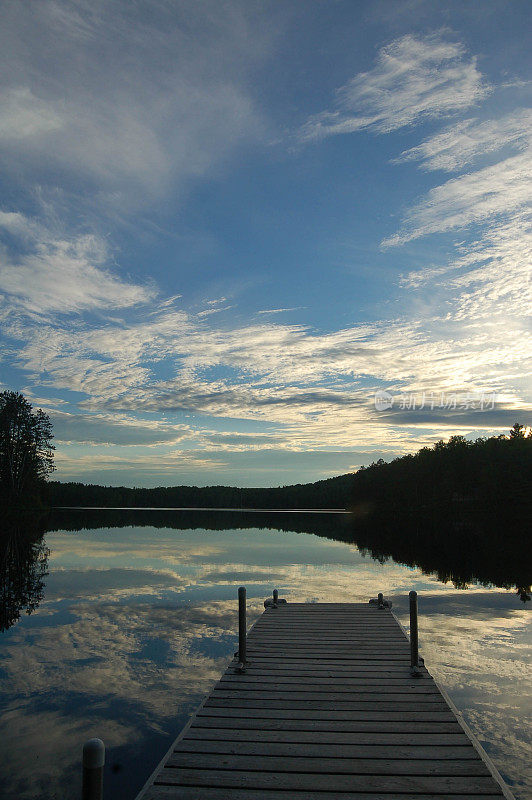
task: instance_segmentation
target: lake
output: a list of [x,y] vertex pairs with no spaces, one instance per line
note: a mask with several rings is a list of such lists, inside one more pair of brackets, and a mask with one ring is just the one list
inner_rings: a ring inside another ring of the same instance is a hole
[[288,601],[367,601],[382,590],[403,624],[408,625],[408,591],[419,592],[420,648],[428,668],[450,695],[519,800],[532,798],[530,713],[531,709],[530,657],[532,646],[529,603],[516,590],[472,582],[465,589],[384,556],[371,557],[349,537],[349,517],[338,514],[272,514],[192,512],[70,512],[55,515],[44,524],[44,538],[34,534],[26,550],[22,545],[4,549],[2,582],[4,602],[1,648],[0,795],[7,800],[79,798],[81,750],[84,741],[96,735],[105,741],[107,750],[105,785],[107,797],[132,799],[233,654],[237,639],[237,587],[247,586],[249,625],[263,609],[263,601],[276,587]]

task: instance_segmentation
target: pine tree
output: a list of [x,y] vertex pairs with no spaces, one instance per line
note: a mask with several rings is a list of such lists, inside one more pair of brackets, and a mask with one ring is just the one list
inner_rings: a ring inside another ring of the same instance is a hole
[[516,422],[511,429],[509,434],[511,439],[524,439],[526,431],[525,426],[521,425]]

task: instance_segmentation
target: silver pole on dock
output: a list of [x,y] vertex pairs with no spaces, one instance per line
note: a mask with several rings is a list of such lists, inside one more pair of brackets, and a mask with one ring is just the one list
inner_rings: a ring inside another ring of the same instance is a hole
[[105,759],[105,746],[102,740],[98,738],[94,738],[87,741],[83,747],[83,765],[82,788],[82,800],[103,800],[103,774]]
[[409,592],[410,624],[410,641],[411,661],[410,671],[413,677],[420,677],[422,673],[419,668],[418,624],[418,613],[417,592],[413,590]]
[[238,667],[239,671],[244,671],[246,662],[246,588],[241,586],[238,590],[239,620],[239,644],[238,655],[239,663]]

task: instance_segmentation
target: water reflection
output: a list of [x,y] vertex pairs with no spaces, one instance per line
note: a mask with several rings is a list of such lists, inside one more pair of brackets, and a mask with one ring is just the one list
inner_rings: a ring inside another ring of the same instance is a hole
[[44,543],[43,537],[45,529],[43,519],[22,515],[5,520],[0,532],[0,631],[5,631],[19,620],[21,613],[31,614],[36,609],[43,598],[44,590],[44,580],[46,576],[49,552]]
[[401,514],[390,515],[381,509],[369,518],[361,517],[353,521],[353,535],[358,547],[375,559],[392,558],[396,561],[421,568],[424,572],[433,574],[442,582],[452,582],[456,588],[465,588],[472,582],[509,589],[513,587],[523,602],[530,601],[532,573],[532,553],[528,534],[530,517],[525,514],[518,514],[507,511],[485,515],[478,510],[460,511],[451,508],[446,510],[439,509],[437,513],[409,514],[407,509]]
[[440,582],[437,576],[390,560],[365,558],[352,540],[352,532],[345,518],[316,515],[223,516],[230,529],[219,530],[220,521],[199,512],[196,517],[164,514],[120,517],[129,527],[115,527],[118,518],[108,513],[51,519],[45,545],[50,548],[49,573],[39,610],[24,616],[1,637],[2,665],[0,736],[4,746],[0,755],[0,795],[7,798],[79,797],[79,760],[82,741],[98,734],[108,745],[107,796],[132,799],[191,712],[222,671],[236,644],[236,587],[245,582],[250,600],[250,622],[261,611],[263,599],[276,584],[288,599],[365,601],[380,590],[391,596],[401,620],[406,623],[406,592],[415,587],[420,593],[422,651],[433,673],[446,687],[514,787],[516,796],[524,800],[532,784],[524,756],[531,739],[525,722],[530,692],[526,661],[530,650],[529,613],[515,594],[474,585],[466,592]]
[[48,521],[50,529],[76,530],[140,525],[144,518],[150,526],[180,530],[233,530],[253,528],[307,533],[356,545],[361,552],[380,562],[390,559],[419,569],[445,583],[449,581],[457,588],[466,588],[471,582],[508,589],[514,587],[523,602],[531,601],[532,549],[529,545],[526,525],[521,518],[513,518],[509,514],[493,515],[488,517],[441,512],[436,516],[386,514],[382,509],[376,514],[275,513],[217,511],[101,510],[55,511]]

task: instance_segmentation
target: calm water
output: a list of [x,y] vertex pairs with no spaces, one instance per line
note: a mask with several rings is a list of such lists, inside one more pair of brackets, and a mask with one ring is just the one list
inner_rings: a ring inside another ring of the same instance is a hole
[[[407,592],[414,587],[420,595],[420,644],[427,666],[447,690],[519,799],[532,798],[529,725],[531,706],[530,661],[532,638],[529,607],[512,591],[475,585],[459,590],[411,567],[364,557],[355,545],[301,531],[303,515],[294,526],[299,532],[274,529],[280,522],[272,515],[269,529],[248,527],[237,530],[185,529],[180,529],[150,526],[150,516],[140,514],[137,525],[49,531],[44,538],[49,554],[41,601],[31,615],[24,615],[0,636],[1,663],[0,795],[7,800],[33,798],[79,799],[80,750],[84,741],[93,736],[104,738],[107,748],[106,796],[128,800],[138,791],[200,700],[219,676],[235,648],[237,586],[247,585],[250,624],[275,586],[290,601],[366,601],[380,590],[392,599],[400,620],[407,624]],[[15,588],[26,601],[30,590],[27,585]],[[41,566],[44,572],[46,552],[41,548]],[[342,523],[331,517],[331,529]]]

